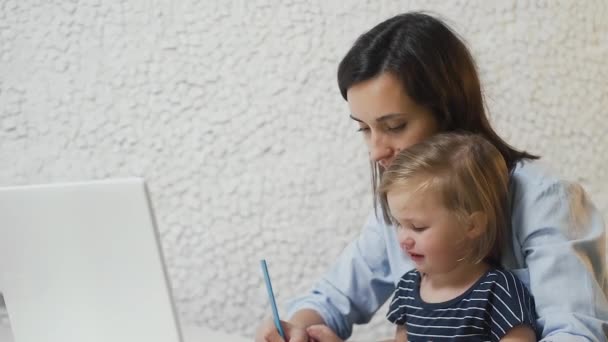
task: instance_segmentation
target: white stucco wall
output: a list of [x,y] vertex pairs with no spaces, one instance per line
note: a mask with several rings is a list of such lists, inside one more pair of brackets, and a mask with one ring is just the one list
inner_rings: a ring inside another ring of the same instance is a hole
[[[0,2],[0,185],[64,181],[135,175],[145,177],[149,182],[178,307],[184,319],[215,329],[250,335],[269,309],[257,260],[267,258],[282,314],[288,299],[307,290],[335,256],[356,235],[371,204],[366,152],[338,92],[335,76],[338,63],[357,36],[385,18],[404,11],[424,8],[441,14],[467,39],[479,65],[495,127],[510,143],[545,157],[564,177],[582,182],[601,211],[608,213],[608,15],[606,1],[388,1],[199,1],[7,1]],[[362,338],[391,334],[382,309],[372,325],[356,329],[355,336]]]

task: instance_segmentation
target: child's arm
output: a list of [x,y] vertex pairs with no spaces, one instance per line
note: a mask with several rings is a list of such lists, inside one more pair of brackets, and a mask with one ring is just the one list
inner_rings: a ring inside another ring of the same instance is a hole
[[507,334],[500,339],[500,342],[537,342],[536,337],[534,332],[530,326],[526,325],[520,325],[515,327],[514,327],[507,332]]
[[407,330],[405,327],[405,325],[399,325],[397,326],[397,330],[395,333],[395,342],[407,342]]
[[378,341],[381,342],[407,342],[407,336],[406,327],[401,325],[397,325],[395,339],[386,340]]
[[405,326],[406,325],[398,325],[396,331],[395,342],[407,342],[407,330]]

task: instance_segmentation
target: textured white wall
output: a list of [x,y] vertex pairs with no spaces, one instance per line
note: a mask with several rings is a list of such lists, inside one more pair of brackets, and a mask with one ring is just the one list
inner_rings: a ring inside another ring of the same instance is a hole
[[[565,178],[581,181],[604,213],[608,212],[608,97],[608,17],[606,1],[422,1],[265,1],[159,1],[7,1],[0,3],[0,185],[63,181],[133,175],[144,176],[149,182],[178,306],[183,319],[216,329],[251,335],[257,322],[269,312],[257,259],[267,257],[279,304],[306,290],[358,230],[371,205],[366,152],[338,92],[335,77],[338,62],[358,35],[385,18],[404,11],[424,8],[441,14],[467,39],[479,64],[495,126],[514,145],[545,156]],[[355,329],[357,338],[390,334],[382,308],[373,325]]]

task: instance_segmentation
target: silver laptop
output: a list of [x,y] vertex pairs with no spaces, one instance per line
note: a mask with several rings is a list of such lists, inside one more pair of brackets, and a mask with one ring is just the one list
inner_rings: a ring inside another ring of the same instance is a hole
[[172,299],[154,218],[145,184],[142,179],[124,179],[66,184],[0,188],[0,292],[3,293],[15,342],[140,342],[182,342],[181,333]]

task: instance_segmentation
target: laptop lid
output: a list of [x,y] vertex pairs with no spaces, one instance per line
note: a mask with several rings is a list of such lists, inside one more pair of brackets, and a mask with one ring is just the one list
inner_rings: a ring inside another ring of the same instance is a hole
[[108,342],[132,342],[136,341],[157,342],[181,342],[181,335],[166,273],[157,230],[145,182],[141,179],[119,179],[78,183],[42,185],[4,188],[0,189],[0,290],[4,295],[15,342]]

